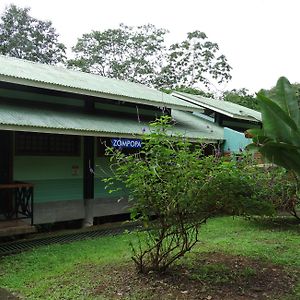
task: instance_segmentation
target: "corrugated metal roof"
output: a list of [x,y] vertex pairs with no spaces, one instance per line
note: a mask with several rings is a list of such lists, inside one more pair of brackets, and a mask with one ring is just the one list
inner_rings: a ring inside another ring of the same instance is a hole
[[[31,107],[7,103],[0,103],[0,129],[7,130],[52,133],[94,136],[123,137],[131,137],[134,135],[140,135],[144,132],[149,132],[149,128],[147,123],[136,120],[119,117],[115,117],[99,115],[95,115],[72,111],[64,111],[52,109],[43,109],[36,107]],[[202,121],[191,113],[174,110],[172,117],[176,120],[176,124],[174,133],[180,133],[191,139],[200,139],[214,141],[223,139],[223,128],[215,125],[211,122],[202,119]]]
[[212,140],[224,140],[224,128],[208,120],[203,119],[192,113],[185,112],[176,110],[172,110],[172,116],[176,124],[174,129],[184,135],[190,138]]
[[261,122],[261,113],[243,106],[233,103],[226,101],[219,100],[208,98],[198,95],[193,95],[181,92],[173,92],[172,95],[190,103],[192,103],[201,107],[210,109],[211,110],[228,116],[237,119],[252,121]]
[[198,111],[202,109],[197,106],[157,90],[147,87],[143,85],[125,81],[108,78],[97,75],[71,70],[61,67],[32,62],[20,59],[0,55],[0,81],[14,83],[29,86],[73,93],[110,99],[156,106],[162,106],[176,109],[192,111],[190,110]]

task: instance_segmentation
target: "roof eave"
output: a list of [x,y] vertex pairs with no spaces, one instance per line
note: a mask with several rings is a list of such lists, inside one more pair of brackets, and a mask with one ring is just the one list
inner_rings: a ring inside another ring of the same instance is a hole
[[87,90],[71,87],[43,82],[36,81],[4,75],[0,75],[0,81],[8,83],[11,83],[25,86],[29,86],[34,88],[38,88],[70,93],[101,98],[105,98],[117,101],[122,101],[131,103],[140,104],[158,107],[164,107],[168,108],[181,110],[190,112],[195,111],[203,112],[203,109],[200,107],[195,106],[195,107],[184,106],[173,104],[166,103],[162,101],[161,102],[157,101],[152,101],[147,99],[133,98],[127,96],[123,96],[105,93],[98,92],[90,90]]
[[[135,137],[138,138],[142,137],[143,133],[139,134],[135,133],[119,133],[115,132],[95,131],[89,131],[72,129],[66,128],[67,129],[59,128],[40,127],[34,126],[28,126],[24,125],[24,126],[9,124],[0,124],[0,130],[14,131],[31,132],[37,133],[58,134],[72,135],[81,136],[108,137],[109,138],[115,137],[124,138],[131,138]],[[194,142],[200,142],[202,141],[206,143],[218,143],[223,141],[223,138],[217,139],[206,138],[202,137],[196,138],[195,137],[191,138],[188,137],[189,141]]]
[[250,121],[259,122],[257,123],[261,122],[261,120],[251,116],[244,116],[240,115],[232,114],[226,111],[219,109],[214,106],[205,104],[206,103],[200,103],[197,101],[181,94],[174,92],[171,94],[181,99],[189,102],[192,104],[197,105],[201,107],[213,110],[217,112],[235,119],[240,119]]

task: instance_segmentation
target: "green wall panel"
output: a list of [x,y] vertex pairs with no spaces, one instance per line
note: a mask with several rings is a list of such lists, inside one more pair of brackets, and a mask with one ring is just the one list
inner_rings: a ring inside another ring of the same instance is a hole
[[82,201],[83,197],[83,192],[82,185],[83,187],[83,182],[81,178],[71,179],[47,180],[30,180],[34,185],[34,197],[35,203],[39,203],[56,201],[77,200]]
[[243,151],[247,145],[251,143],[252,141],[251,139],[245,138],[244,134],[229,128],[225,127],[224,130],[224,136],[225,142],[223,147],[224,151],[229,151],[235,153],[239,153],[241,149]]
[[[110,163],[108,158],[104,157],[96,157],[95,160],[95,171],[94,190],[95,198],[111,198],[122,197],[122,196],[126,197],[127,194],[123,189],[119,191],[111,193],[110,194],[106,188],[105,190],[106,183],[102,181],[103,179],[111,176],[112,175],[112,171],[110,167]],[[123,185],[119,184],[121,185],[116,185],[115,188],[121,187],[122,189]]]
[[55,104],[61,104],[74,106],[79,107],[83,107],[84,105],[84,101],[82,100],[70,98],[60,97],[57,96],[43,95],[36,93],[32,93],[28,92],[20,91],[5,89],[0,89],[0,93],[2,97],[9,99],[18,99],[34,101],[39,103],[43,102]]
[[67,157],[45,156],[15,156],[14,163],[14,181],[22,181],[34,183],[34,198],[36,203],[52,201],[67,200],[82,200],[83,196],[83,182],[82,173],[83,165],[81,157]]
[[[14,180],[29,182],[34,184],[34,198],[35,203],[39,203],[55,201],[76,200],[83,200],[83,161],[82,156],[74,157],[46,156],[14,156]],[[101,179],[111,176],[112,172],[110,168],[110,163],[108,158],[104,157],[99,157],[96,153],[95,160],[95,169],[94,190],[95,198],[107,198],[126,197],[127,193],[122,190],[114,193],[110,193],[105,188],[106,184]],[[78,166],[78,172],[74,175],[74,166]]]
[[[69,157],[47,156],[15,156],[14,163],[14,176],[15,180],[25,181],[29,179],[32,180],[65,179],[69,179],[78,177],[82,177],[83,162],[81,157]],[[73,167],[78,166],[78,175],[73,175]]]

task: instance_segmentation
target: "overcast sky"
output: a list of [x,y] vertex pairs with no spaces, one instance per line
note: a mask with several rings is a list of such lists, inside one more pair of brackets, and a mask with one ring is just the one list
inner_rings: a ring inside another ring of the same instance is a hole
[[51,20],[62,40],[69,48],[75,44],[78,37],[92,30],[103,30],[116,27],[122,22],[128,25],[142,25],[148,23],[170,30],[169,42],[181,41],[187,32],[195,30],[204,31],[210,40],[218,43],[221,51],[228,59],[228,61],[233,68],[232,72],[233,80],[222,89],[247,88],[252,92],[256,92],[261,88],[269,88],[275,85],[277,80],[281,76],[285,76],[292,82],[300,82],[300,41],[299,37],[300,23],[300,1],[296,0],[169,0],[83,0],[68,1],[60,0],[0,0],[0,14],[2,14],[6,6],[12,3],[22,7],[31,7],[31,15],[37,18],[45,20]]

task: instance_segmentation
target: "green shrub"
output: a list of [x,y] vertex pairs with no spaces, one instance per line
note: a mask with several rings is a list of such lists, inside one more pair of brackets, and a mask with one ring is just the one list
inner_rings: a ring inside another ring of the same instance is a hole
[[[132,245],[134,262],[140,272],[147,272],[151,270],[164,271],[176,260],[192,249],[198,240],[199,228],[215,211],[215,207],[204,205],[200,195],[206,176],[212,169],[212,158],[204,158],[201,147],[193,147],[184,137],[176,136],[171,137],[171,131],[170,118],[165,116],[151,124],[152,132],[143,137],[143,149],[138,153],[129,155],[110,149],[111,160],[114,171],[114,176],[106,180],[109,185],[119,181],[124,183],[129,192],[132,207],[131,214],[132,218],[141,220],[147,229],[145,240],[139,240],[136,245]],[[150,221],[154,215],[154,220]]]
[[132,218],[142,221],[147,230],[136,244],[132,244],[133,259],[139,271],[144,273],[152,270],[161,272],[166,270],[172,263],[189,251],[198,242],[200,226],[210,217],[222,213],[238,215],[251,213],[268,214],[272,213],[272,207],[269,202],[258,200],[255,196],[253,183],[245,170],[245,166],[237,162],[226,162],[222,157],[212,156],[204,156],[201,145],[193,145],[182,136],[172,135],[172,128],[169,117],[165,116],[151,124],[152,132],[143,136],[143,149],[138,153],[128,155],[113,149],[108,149],[114,173],[113,177],[106,179],[107,186],[111,187],[121,181],[128,191],[132,207],[131,212]]
[[252,181],[254,193],[256,198],[261,201],[270,203],[273,207],[274,213],[279,213],[286,212],[296,217],[297,217],[297,205],[299,205],[298,184],[297,177],[295,177],[293,173],[281,167],[273,165],[264,165],[259,167],[250,164],[246,169]]

